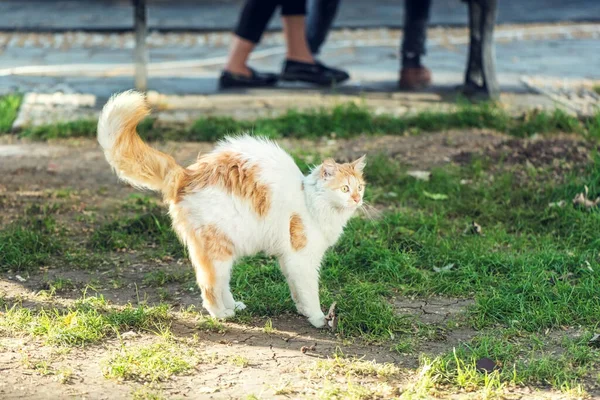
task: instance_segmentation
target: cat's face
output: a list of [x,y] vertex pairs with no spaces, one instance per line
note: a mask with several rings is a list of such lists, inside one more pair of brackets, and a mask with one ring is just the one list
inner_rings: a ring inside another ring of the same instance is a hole
[[332,159],[325,160],[320,166],[320,175],[325,193],[329,201],[337,208],[350,210],[354,210],[362,205],[365,186],[365,182],[363,176],[363,170],[366,164],[365,155],[350,163],[342,164],[338,164]]

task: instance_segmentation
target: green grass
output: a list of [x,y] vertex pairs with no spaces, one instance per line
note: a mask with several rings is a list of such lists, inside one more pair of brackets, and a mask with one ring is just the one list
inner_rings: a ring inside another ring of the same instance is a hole
[[33,268],[41,266],[48,262],[53,256],[62,253],[61,245],[62,241],[60,236],[56,231],[56,225],[55,220],[51,217],[34,217],[13,223],[0,231],[0,272],[11,270],[20,271],[32,270]]
[[103,372],[105,377],[110,378],[124,380],[131,380],[141,382],[154,382],[167,380],[173,375],[180,375],[191,371],[201,361],[193,350],[185,348],[183,344],[175,342],[171,340],[163,340],[162,342],[149,345],[144,345],[132,347],[123,347],[120,352],[114,354],[105,361]]
[[[341,318],[338,331],[345,336],[360,336],[381,340],[413,331],[415,323],[412,318],[398,314],[388,300],[392,295],[415,296],[442,295],[456,297],[474,297],[476,301],[466,315],[469,326],[480,329],[500,324],[530,331],[576,324],[591,325],[600,311],[600,301],[594,294],[599,290],[600,212],[573,208],[568,202],[587,185],[592,194],[600,193],[600,164],[591,165],[586,173],[574,175],[561,184],[538,180],[517,184],[511,174],[498,174],[492,184],[479,162],[468,168],[449,168],[433,170],[430,181],[420,181],[404,174],[401,167],[386,158],[371,158],[366,174],[370,183],[367,196],[382,204],[393,204],[404,211],[387,213],[377,220],[357,219],[351,221],[338,245],[327,254],[323,264],[321,294],[323,305],[337,300]],[[235,268],[232,283],[234,293],[247,304],[249,313],[262,316],[272,316],[295,311],[288,288],[275,260],[261,255],[244,259]],[[143,249],[152,244],[165,253],[183,256],[182,248],[169,226],[168,217],[155,211],[110,223],[96,230],[91,241],[94,247],[108,251],[122,248]],[[184,279],[157,271],[145,277],[147,285],[159,285]],[[464,235],[465,229],[474,220],[483,227],[484,236]],[[563,208],[550,208],[547,204],[565,199],[569,205]],[[435,271],[451,264],[453,269],[440,273]],[[429,335],[428,328],[421,325],[422,335]],[[465,178],[473,182],[467,185],[459,183]],[[385,194],[393,191],[396,195],[391,199]]]
[[[489,391],[500,391],[503,387],[529,385],[555,388],[568,392],[581,392],[584,378],[592,376],[599,366],[600,351],[587,345],[592,334],[587,334],[575,339],[565,338],[559,341],[546,337],[534,335],[524,338],[516,331],[510,331],[503,334],[483,334],[451,351],[432,360],[426,357],[421,360],[421,367],[425,372],[409,391],[415,392],[419,386],[441,387],[448,386],[459,388],[468,392],[476,390]],[[496,363],[495,370],[484,372],[477,368],[477,361],[485,357]]]
[[97,121],[91,120],[79,120],[81,121],[76,121],[52,124],[25,128],[20,132],[20,136],[40,140],[55,139],[75,137],[91,137],[89,138],[96,137]]
[[[246,132],[254,133],[273,138],[291,137],[296,138],[317,138],[334,135],[339,138],[348,138],[363,134],[375,135],[380,134],[402,135],[451,129],[476,128],[488,128],[519,137],[531,136],[536,133],[564,132],[575,133],[600,138],[600,112],[587,121],[582,121],[560,110],[527,113],[522,118],[514,118],[501,108],[491,104],[460,104],[457,110],[449,112],[422,111],[418,113],[402,116],[376,115],[364,107],[350,103],[337,106],[331,109],[322,109],[303,111],[290,110],[277,117],[261,118],[251,121],[234,119],[230,117],[202,117],[189,126],[161,126],[152,119],[144,120],[138,128],[141,136],[147,140],[213,141],[228,135]],[[96,137],[96,121],[77,121],[65,123],[28,128],[21,132],[20,136],[43,140],[56,138],[77,137]]]
[[119,219],[105,224],[95,231],[89,243],[90,247],[99,250],[136,249],[147,247],[148,242],[152,242],[159,250],[165,254],[181,257],[184,256],[183,249],[179,243],[175,234],[171,228],[171,222],[165,211],[154,205],[149,212],[132,217],[123,219]]
[[45,283],[45,286],[52,292],[61,292],[75,288],[75,284],[73,283],[71,279],[57,277],[57,278],[51,280]]
[[106,337],[124,331],[135,329],[153,329],[169,321],[168,308],[164,305],[152,307],[141,305],[135,307],[131,305],[121,308],[116,308],[108,304],[102,295],[91,297],[83,297],[73,306],[65,309],[49,308],[43,308],[35,310],[15,304],[11,307],[7,306],[4,312],[0,314],[0,332],[7,333],[26,333],[43,339],[50,344],[69,346],[81,346],[97,342]]
[[230,364],[241,368],[245,368],[249,366],[250,365],[250,361],[245,357],[240,355],[229,356],[228,363]]
[[22,100],[22,96],[17,94],[11,94],[9,95],[0,96],[0,134],[7,133],[11,131],[13,123],[17,116],[20,105]]
[[336,375],[386,378],[397,378],[401,373],[400,368],[392,363],[378,363],[374,361],[369,361],[361,359],[348,358],[336,354],[333,358],[316,361],[311,370],[322,377]]
[[147,273],[144,277],[143,282],[145,285],[157,287],[161,287],[169,283],[185,283],[193,279],[193,271],[176,271],[172,272],[163,270],[162,269]]

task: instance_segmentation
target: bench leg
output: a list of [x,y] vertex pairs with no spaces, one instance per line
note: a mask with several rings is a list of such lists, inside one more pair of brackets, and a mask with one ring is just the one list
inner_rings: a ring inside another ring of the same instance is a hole
[[148,52],[146,43],[147,29],[147,23],[146,0],[133,0],[134,6],[134,18],[135,40],[135,87],[137,90],[145,92],[147,89],[147,74]]
[[468,64],[465,76],[465,84],[463,90],[464,94],[470,97],[495,100],[499,98],[500,92],[495,70],[495,51],[493,37],[493,33],[497,12],[497,0],[468,0],[469,12],[470,43]]

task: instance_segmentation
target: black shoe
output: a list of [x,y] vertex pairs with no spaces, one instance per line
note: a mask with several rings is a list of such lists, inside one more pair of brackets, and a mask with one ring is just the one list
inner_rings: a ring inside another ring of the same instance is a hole
[[249,68],[251,75],[250,77],[233,73],[226,70],[222,71],[219,81],[219,88],[223,89],[230,88],[245,88],[268,87],[275,86],[279,78],[277,74],[271,73],[261,73]]
[[349,79],[349,74],[345,71],[329,67],[317,61],[313,64],[300,62],[286,59],[280,79],[286,81],[298,81],[316,84],[317,85],[327,86],[335,84],[339,84]]

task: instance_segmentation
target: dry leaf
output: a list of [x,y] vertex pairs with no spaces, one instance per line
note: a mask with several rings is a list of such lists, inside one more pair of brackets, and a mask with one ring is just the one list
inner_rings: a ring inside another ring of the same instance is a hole
[[407,172],[407,175],[410,176],[414,177],[415,179],[425,181],[429,181],[431,176],[431,172],[427,171],[416,170],[412,170]]
[[573,205],[576,206],[582,206],[589,209],[596,206],[600,203],[600,197],[599,197],[594,200],[590,200],[588,197],[588,190],[589,190],[587,186],[585,186],[585,192],[580,193],[575,196],[573,200]]
[[558,202],[553,202],[548,204],[548,207],[552,208],[553,207],[557,207],[561,208],[565,206],[566,205],[566,201],[562,200]]
[[462,233],[466,235],[472,234],[470,235],[483,235],[482,231],[482,227],[474,221],[465,229],[466,230]]
[[455,264],[454,263],[450,263],[440,268],[438,267],[433,267],[433,270],[437,273],[439,273],[449,271],[453,268]]
[[480,359],[476,361],[476,367],[479,372],[483,372],[490,373],[496,370],[500,369],[500,367],[497,363],[492,360],[488,358],[485,357]]

